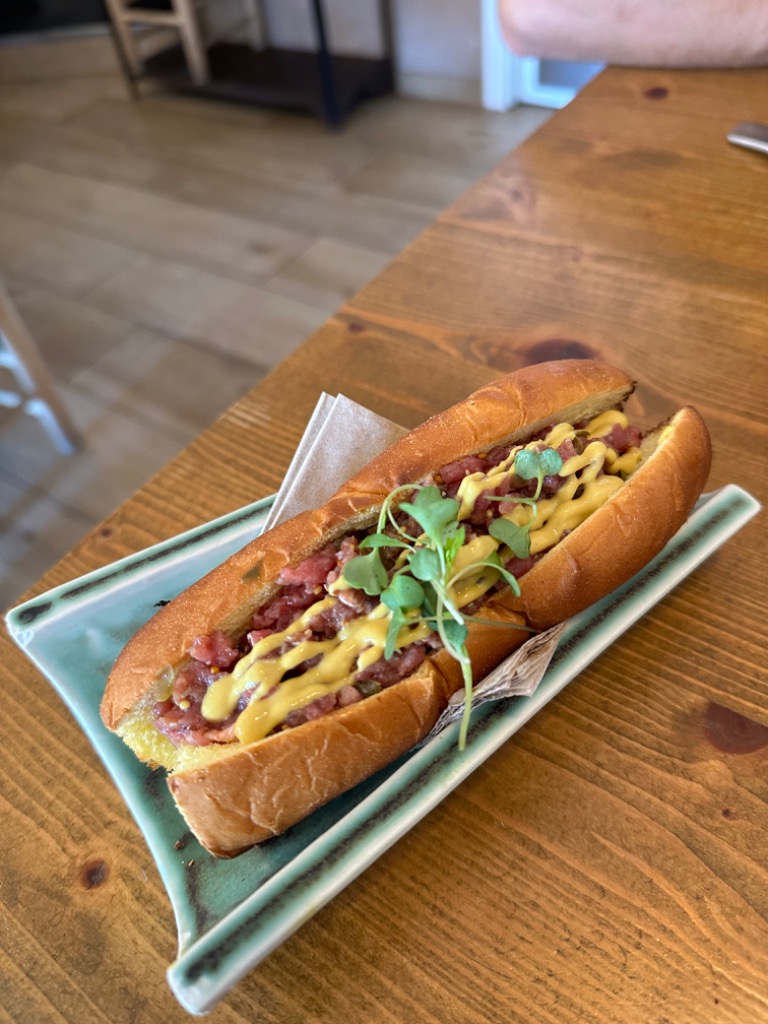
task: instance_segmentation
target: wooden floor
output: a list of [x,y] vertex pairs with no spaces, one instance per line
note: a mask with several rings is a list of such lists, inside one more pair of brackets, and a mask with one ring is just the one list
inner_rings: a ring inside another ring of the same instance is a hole
[[464,189],[544,121],[550,112],[530,107],[499,115],[454,105],[390,98],[363,106],[339,135],[306,116],[157,95],[131,103],[118,76],[96,75],[0,85],[0,273],[43,352],[64,401],[85,438],[84,451],[69,458],[56,453],[36,419],[0,411],[0,604],[5,608],[67,549],[165,463],[381,268]]

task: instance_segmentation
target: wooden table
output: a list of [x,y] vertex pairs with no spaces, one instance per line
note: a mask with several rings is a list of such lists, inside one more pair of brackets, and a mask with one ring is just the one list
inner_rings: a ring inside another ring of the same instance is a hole
[[[214,1022],[625,1022],[635,1024],[768,1021],[768,709],[766,667],[766,523],[761,514],[621,639],[438,808],[279,949],[211,1015]],[[40,581],[36,593],[274,491],[321,389],[345,394],[408,426],[500,372],[547,357],[597,355],[624,366],[641,381],[635,411],[649,424],[687,400],[697,405],[710,424],[715,452],[709,489],[736,481],[764,502],[768,496],[768,159],[726,144],[726,131],[740,120],[768,120],[768,71],[680,72],[609,70],[470,191],[303,346]],[[53,690],[6,640],[2,655],[4,715],[1,1019],[19,1021],[171,1022],[186,1019],[166,987],[165,970],[176,949],[171,908],[146,847],[100,763]]]

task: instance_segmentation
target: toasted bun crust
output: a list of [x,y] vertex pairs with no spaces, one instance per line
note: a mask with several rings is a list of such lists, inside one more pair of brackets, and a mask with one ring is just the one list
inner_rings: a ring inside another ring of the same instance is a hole
[[[427,663],[418,673],[364,701],[302,725],[300,744],[291,734],[299,730],[286,730],[203,768],[172,773],[168,781],[171,792],[192,831],[210,852],[227,858],[284,831],[316,809],[406,753],[428,733],[453,692],[437,668]],[[366,714],[359,713],[365,704]]]
[[[145,759],[174,768],[168,782],[178,806],[202,844],[217,856],[231,856],[290,827],[321,805],[402,755],[429,732],[452,693],[464,686],[457,664],[442,650],[431,656],[414,675],[370,698],[249,745],[230,744],[177,751],[147,723],[158,679],[184,662],[193,637],[221,629],[234,635],[275,591],[279,570],[302,560],[327,542],[375,521],[383,499],[394,487],[419,480],[451,461],[507,443],[517,443],[555,421],[587,419],[626,400],[634,383],[621,371],[596,361],[564,361],[531,367],[503,377],[422,425],[373,460],[320,509],[299,515],[257,539],[175,599],[139,631],[114,664],[102,705],[102,718]],[[578,612],[626,581],[664,547],[688,516],[707,479],[711,455],[707,430],[695,410],[683,409],[644,441],[642,465],[610,500],[543,557],[521,581],[521,596],[497,596],[483,607],[483,618],[546,628]],[[525,630],[472,625],[468,642],[475,678],[481,678],[528,638]]]

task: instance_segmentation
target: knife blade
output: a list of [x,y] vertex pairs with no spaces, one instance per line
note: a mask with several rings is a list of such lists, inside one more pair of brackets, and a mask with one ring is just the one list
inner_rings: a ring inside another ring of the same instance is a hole
[[727,136],[727,140],[733,144],[757,151],[768,154],[768,125],[756,122],[742,122],[734,127]]

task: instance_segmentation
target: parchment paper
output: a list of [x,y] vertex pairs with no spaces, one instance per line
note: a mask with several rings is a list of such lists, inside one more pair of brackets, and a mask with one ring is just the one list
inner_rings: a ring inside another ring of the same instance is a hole
[[[376,414],[342,395],[334,397],[323,393],[302,437],[266,523],[265,530],[302,511],[322,504],[348,479],[388,445],[406,433],[406,429]],[[534,635],[484,679],[474,682],[472,708],[491,701],[515,696],[528,696],[536,690],[545,673],[565,626],[561,624],[545,632]],[[463,714],[464,690],[455,693],[430,735],[434,735]]]
[[335,397],[322,393],[288,469],[265,525],[266,530],[302,511],[322,505],[341,485],[387,446],[408,431],[340,394]]

